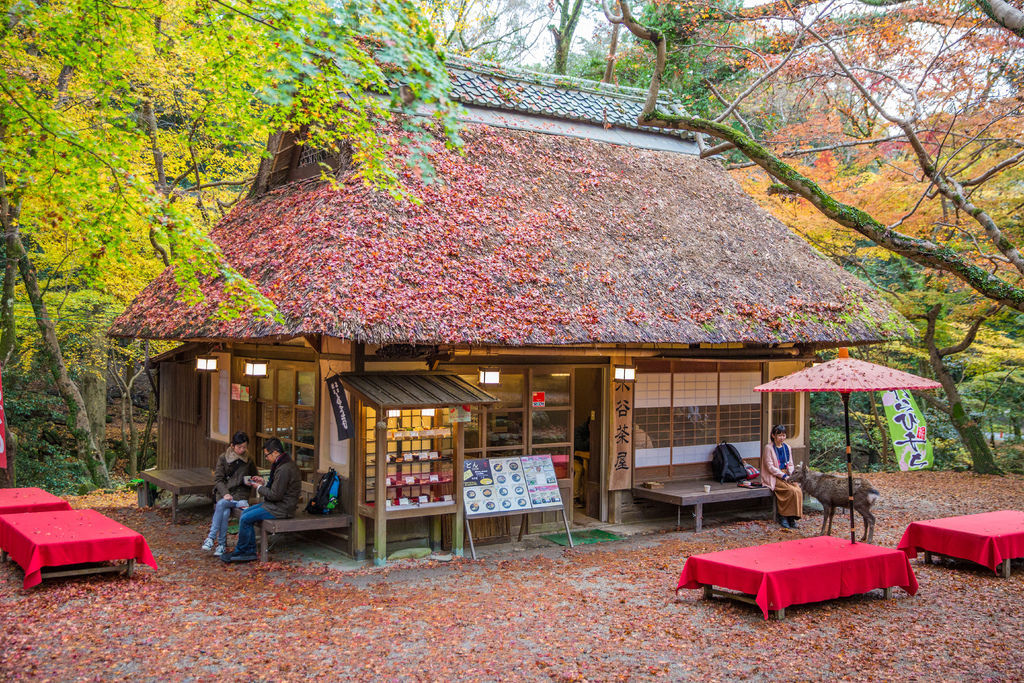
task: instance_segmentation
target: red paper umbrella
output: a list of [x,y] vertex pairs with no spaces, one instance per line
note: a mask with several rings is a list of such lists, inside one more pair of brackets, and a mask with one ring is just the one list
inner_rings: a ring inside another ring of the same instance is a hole
[[932,380],[877,364],[850,358],[847,349],[840,348],[836,359],[794,373],[755,387],[756,392],[798,392],[831,391],[840,393],[844,407],[847,469],[851,532],[851,542],[855,542],[853,498],[853,484],[849,420],[849,394],[855,391],[920,390],[941,388],[941,383]]

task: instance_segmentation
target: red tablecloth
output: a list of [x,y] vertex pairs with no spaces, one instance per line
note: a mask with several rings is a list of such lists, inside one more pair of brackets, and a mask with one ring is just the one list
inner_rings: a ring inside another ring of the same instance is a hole
[[68,502],[39,488],[31,487],[27,488],[10,488],[0,489],[0,514],[8,514],[28,512],[38,512],[64,510],[70,510],[71,508]]
[[686,561],[677,589],[694,588],[710,585],[752,594],[767,620],[769,612],[795,604],[814,602],[862,593],[875,589],[899,586],[912,595],[917,592],[918,583],[905,554],[896,550],[863,543],[852,544],[847,540],[826,536],[822,536],[690,556]]
[[953,557],[970,560],[996,571],[1003,559],[1024,557],[1024,512],[1008,510],[914,522],[908,526],[898,546],[910,557],[916,557],[917,551],[930,551]]
[[143,536],[94,510],[71,510],[67,511],[25,513],[0,516],[0,545],[25,571],[24,587],[29,588],[41,582],[40,570],[44,567],[52,567],[72,564],[134,559],[156,569],[157,565]]

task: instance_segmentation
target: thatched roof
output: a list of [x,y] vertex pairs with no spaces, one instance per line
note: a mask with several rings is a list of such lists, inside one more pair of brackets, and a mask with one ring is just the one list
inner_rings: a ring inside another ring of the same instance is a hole
[[855,278],[833,265],[761,208],[714,162],[676,153],[636,149],[581,139],[476,126],[464,131],[464,154],[449,152],[438,142],[433,160],[442,184],[425,186],[406,176],[423,203],[395,203],[386,193],[371,191],[349,173],[336,189],[317,180],[292,183],[236,207],[211,233],[229,261],[279,307],[284,323],[243,315],[230,321],[214,315],[224,295],[219,282],[207,283],[205,303],[190,307],[175,299],[178,289],[170,271],[155,279],[114,323],[112,335],[164,339],[258,338],[320,333],[367,343],[547,344],[602,343],[792,342],[828,344],[870,342],[892,337],[892,311]]

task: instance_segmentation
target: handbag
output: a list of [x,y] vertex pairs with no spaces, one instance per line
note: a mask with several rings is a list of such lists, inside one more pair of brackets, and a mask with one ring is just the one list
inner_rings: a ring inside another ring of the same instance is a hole
[[760,471],[755,467],[749,464],[744,464],[747,474],[747,480],[758,478],[760,475]]

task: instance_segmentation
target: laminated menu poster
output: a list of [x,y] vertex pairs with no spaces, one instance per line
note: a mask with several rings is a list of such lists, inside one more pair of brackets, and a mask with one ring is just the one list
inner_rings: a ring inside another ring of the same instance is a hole
[[489,460],[485,459],[466,460],[464,464],[464,507],[468,517],[501,513],[513,513],[531,509],[532,505],[520,458],[498,458]]
[[533,508],[558,507],[562,505],[557,479],[550,455],[537,455],[533,456],[524,456],[520,459],[523,469],[523,473]]

